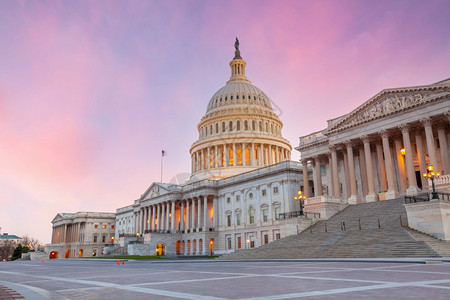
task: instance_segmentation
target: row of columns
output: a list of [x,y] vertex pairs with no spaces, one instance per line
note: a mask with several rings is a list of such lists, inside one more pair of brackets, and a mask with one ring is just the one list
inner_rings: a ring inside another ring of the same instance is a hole
[[[199,171],[221,167],[236,166],[241,166],[260,167],[273,164],[290,159],[290,154],[288,150],[280,146],[265,144],[257,144],[253,143],[249,144],[245,143],[240,143],[226,144],[221,145],[217,145],[201,149],[192,154],[192,172],[194,173]],[[238,155],[237,149],[241,149],[241,153],[240,158]]]
[[[154,232],[169,232],[174,233],[179,230],[182,231],[206,231],[209,226],[215,223],[215,215],[213,207],[217,206],[216,197],[213,197],[213,202],[208,202],[208,196],[201,196],[193,198],[180,200],[179,201],[173,200],[150,205],[141,208],[135,212],[135,223],[136,233],[141,234],[147,231]],[[209,222],[212,217],[213,221]],[[210,212],[210,217],[207,216]]]
[[81,223],[76,223],[74,224],[63,224],[58,226],[54,226],[52,229],[52,244],[65,243],[76,242],[80,242],[79,240]]
[[[364,135],[358,138],[364,146],[359,148],[361,181],[363,182],[363,193],[367,202],[378,200],[375,188],[375,174],[377,173],[380,190],[386,191],[386,199],[392,199],[397,197],[399,193],[395,180],[395,168],[399,176],[398,180],[401,191],[405,191],[409,195],[416,195],[418,190],[411,139],[411,129],[409,124],[404,124],[398,127],[401,131],[401,138],[394,138],[393,147],[397,156],[397,166],[394,166],[390,143],[391,131],[387,130],[380,131],[377,135]],[[349,140],[340,145],[330,145],[330,152],[327,156],[330,162],[331,174],[331,196],[341,197],[338,170],[338,151],[342,152],[344,163],[344,172],[345,184],[350,203],[357,203],[358,195],[353,151],[358,142],[357,140]],[[424,129],[429,161],[437,169],[438,165],[437,154],[431,118],[421,120]],[[441,123],[437,128],[443,172],[445,174],[450,174],[450,163],[448,149],[447,136],[445,132],[445,124]],[[415,130],[414,134],[417,147],[417,156],[419,164],[420,174],[426,172],[426,162],[421,130]],[[315,196],[322,196],[322,180],[320,170],[320,162],[322,157],[316,156],[310,159],[314,169]],[[371,145],[375,141],[377,172],[374,171],[372,160],[372,150]],[[309,183],[305,176],[304,184],[306,195],[309,198]],[[405,150],[404,165],[398,162],[403,162],[400,152],[403,143]],[[307,174],[307,160],[303,159],[303,174]],[[425,187],[428,183],[423,179],[422,183]]]

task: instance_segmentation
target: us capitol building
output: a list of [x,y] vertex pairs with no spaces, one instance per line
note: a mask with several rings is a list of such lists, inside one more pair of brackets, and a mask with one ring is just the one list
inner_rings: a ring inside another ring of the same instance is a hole
[[[207,105],[205,114],[197,125],[199,137],[191,146],[191,178],[183,184],[153,182],[141,197],[128,206],[117,209],[115,214],[99,213],[58,214],[53,221],[52,244],[47,247],[58,258],[58,253],[65,253],[65,257],[98,255],[105,253],[139,255],[203,255],[228,253],[240,249],[254,248],[302,231],[318,219],[327,219],[348,205],[396,198],[405,195],[415,195],[429,188],[429,182],[420,177],[430,163],[443,175],[435,181],[436,185],[450,190],[449,128],[450,110],[450,78],[434,84],[415,87],[388,89],[382,91],[348,114],[329,120],[326,129],[301,137],[297,150],[301,152],[302,163],[290,161],[292,146],[281,135],[283,123],[274,112],[269,97],[246,78],[246,63],[240,55],[239,43],[236,38],[234,59],[230,62],[231,78],[211,98]],[[307,198],[301,203],[298,199],[299,190]],[[107,240],[116,246],[103,248]],[[307,214],[299,219],[300,212]]]

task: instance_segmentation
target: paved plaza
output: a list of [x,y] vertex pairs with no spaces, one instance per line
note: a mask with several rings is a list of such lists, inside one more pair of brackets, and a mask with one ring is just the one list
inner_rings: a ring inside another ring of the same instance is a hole
[[[212,261],[208,260],[186,261],[125,261],[124,265],[117,265],[117,261],[105,260],[75,260],[30,261],[0,262],[0,287],[15,291],[27,299],[202,299],[290,299],[294,298],[315,299],[448,299],[450,295],[450,263],[442,263],[426,264],[412,261],[400,263],[375,261],[371,262],[365,261],[301,261],[297,260],[233,261]],[[4,299],[0,290],[0,299]]]

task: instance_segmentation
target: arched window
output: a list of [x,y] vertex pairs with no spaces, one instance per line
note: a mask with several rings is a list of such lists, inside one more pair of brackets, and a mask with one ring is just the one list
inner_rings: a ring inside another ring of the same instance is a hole
[[255,131],[255,121],[252,121],[252,130]]
[[212,136],[213,132],[213,126],[211,123],[210,128],[210,133]]
[[251,98],[251,96],[249,94],[248,97],[249,101]]
[[269,132],[268,123],[266,123],[265,126],[265,131],[268,132]]
[[207,127],[204,127],[203,130],[205,132],[205,136],[209,135],[208,134],[208,132]]
[[255,209],[251,206],[249,209],[249,224],[254,224],[255,222]]
[[216,134],[219,133],[219,126],[217,122],[216,125]]
[[274,128],[272,123],[271,125],[271,132],[273,135],[274,132]]
[[230,100],[233,100],[233,96],[230,96]]
[[233,125],[232,121],[229,121],[229,131],[233,131]]
[[236,99],[239,100],[239,95],[236,95]]
[[241,130],[240,129],[240,121],[237,121],[237,125],[236,128],[237,126],[237,131]]
[[262,133],[263,129],[262,123],[260,120],[259,123],[259,131],[261,131]]
[[225,132],[226,131],[225,122],[222,122],[222,132]]
[[248,122],[246,119],[244,122],[244,130],[248,130]]

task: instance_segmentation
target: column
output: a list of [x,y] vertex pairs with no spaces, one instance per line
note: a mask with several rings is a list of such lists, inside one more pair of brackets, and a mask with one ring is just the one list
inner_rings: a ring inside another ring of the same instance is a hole
[[170,229],[169,225],[170,221],[169,220],[170,216],[169,218],[170,210],[170,202],[165,202],[166,209],[165,224],[165,229],[167,233]]
[[197,199],[197,231],[200,232],[200,228],[202,227],[201,224],[201,200],[199,196]]
[[364,147],[362,147],[358,146],[358,154],[359,164],[360,174],[362,189],[363,197],[369,193],[368,190],[367,170],[366,165],[365,154]]
[[406,192],[407,186],[407,180],[405,166],[405,160],[401,153],[402,145],[402,143],[399,137],[395,137],[394,140],[395,152],[397,159],[397,163],[399,178],[398,178],[400,186],[400,191],[398,192]]
[[277,146],[275,147],[276,155],[276,162],[274,163],[279,163],[280,161],[279,151],[279,147]]
[[214,162],[214,166],[212,167],[217,168],[218,168],[219,164],[218,155],[218,147],[217,145],[213,148],[215,149]]
[[171,233],[174,233],[175,231],[175,200],[172,200],[171,203]]
[[[207,196],[204,196],[203,200],[204,204],[203,202],[204,207],[203,218],[203,231],[207,231],[208,224],[207,221]],[[207,243],[208,243],[208,241],[204,241]]]
[[260,144],[259,147],[260,148],[259,153],[260,151],[259,155],[260,153],[259,158],[259,166],[264,166],[264,159],[263,144]]
[[246,144],[242,143],[241,148],[241,152],[242,166],[246,166],[246,156],[245,145]]
[[270,165],[274,164],[274,160],[273,155],[272,146],[270,145],[268,145],[269,157],[269,165]]
[[192,198],[192,202],[191,206],[192,204],[191,213],[191,224],[192,232],[195,227],[196,229],[195,218],[195,202],[194,198]]
[[368,193],[366,196],[366,202],[373,202],[377,200],[377,193],[376,195],[375,191],[374,172],[373,171],[372,159],[369,139],[366,135],[362,137],[364,148],[364,152],[366,164],[366,168],[368,185]]
[[450,163],[448,151],[448,146],[447,139],[445,131],[445,124],[442,122],[438,124],[438,128],[437,129],[440,147],[441,156],[442,160],[442,174],[449,174],[450,172]]
[[161,230],[161,224],[162,226],[161,219],[161,204],[159,204],[161,203],[157,204],[157,229],[159,233]]
[[144,207],[143,210],[144,224],[143,229],[143,233],[145,233],[145,231],[147,228],[148,223],[147,222],[148,216],[147,211],[147,207]]
[[353,151],[353,146],[351,141],[346,141],[345,143],[346,145],[348,160],[349,177],[350,185],[351,195],[348,200],[349,205],[350,204],[357,204],[359,201],[357,191],[355,169]]
[[431,118],[428,117],[420,121],[424,124],[427,147],[429,157],[429,161],[434,167],[436,171],[438,167],[436,154],[436,150],[433,133],[432,126]]
[[217,209],[218,202],[218,198],[217,196],[213,196],[213,212],[212,223],[213,223],[212,227],[216,228],[218,224],[217,223],[218,219],[217,215],[218,207]]
[[407,172],[408,186],[406,193],[409,196],[413,196],[418,194],[418,189],[417,182],[415,174],[413,159],[413,151],[410,140],[409,129],[407,125],[401,125],[400,128],[402,132],[403,142],[405,149],[406,171]]
[[420,175],[420,179],[422,183],[422,189],[428,187],[428,180],[422,177],[422,174],[427,172],[425,157],[425,153],[423,147],[422,135],[420,131],[416,131],[415,134],[416,147],[417,151],[417,155],[419,163]]
[[351,195],[349,174],[348,165],[348,160],[347,151],[343,149],[342,150],[344,161],[344,171],[345,179],[346,195],[348,199]]
[[184,200],[181,200],[180,207],[180,231],[183,231],[185,229],[184,224]]
[[190,199],[187,199],[186,202],[186,233],[189,229],[190,231]]
[[308,178],[307,161],[306,159],[302,159],[303,173],[304,191],[305,195],[307,198],[311,197],[310,192],[309,182]]
[[315,196],[322,196],[322,183],[320,165],[320,160],[318,156],[314,156],[314,174],[315,192]]
[[330,145],[331,155],[332,174],[331,178],[332,176],[333,193],[335,197],[341,197],[340,192],[339,180],[338,169],[338,161],[337,157],[336,146],[332,145],[331,147]]
[[252,166],[252,167],[256,165],[254,161],[255,159],[254,155],[255,153],[254,143],[251,143],[250,153],[249,157],[250,155],[249,161],[250,159],[250,166]]
[[152,212],[150,213],[152,214],[151,219],[151,230],[154,231],[155,229],[155,213],[156,215],[155,205],[152,205],[151,208]]
[[233,150],[233,166],[236,166],[237,164],[237,157],[236,148],[236,144],[234,143],[232,144]]
[[379,141],[377,142],[376,143],[376,150],[377,160],[378,172],[379,186],[379,190],[382,191],[386,192],[387,190],[387,185],[385,167],[385,163],[383,157],[383,150],[382,145]]
[[380,133],[382,137],[383,149],[385,160],[385,167],[387,179],[388,186],[388,190],[386,193],[386,198],[387,200],[392,199],[394,199],[398,197],[398,193],[395,187],[394,175],[393,171],[392,160],[389,142],[389,133],[386,129],[380,132]]

